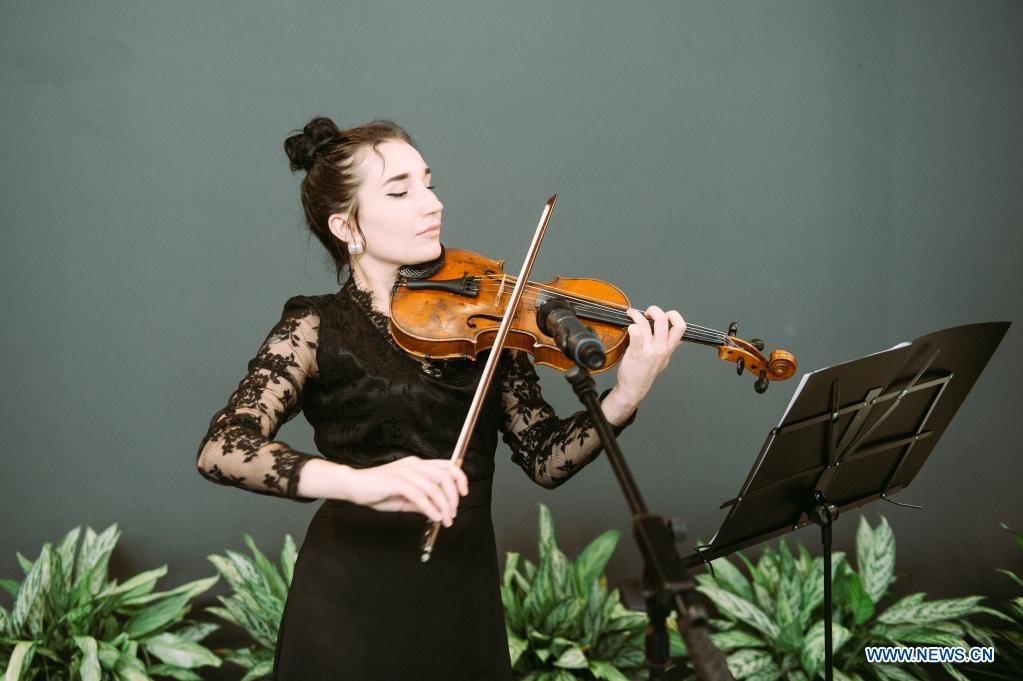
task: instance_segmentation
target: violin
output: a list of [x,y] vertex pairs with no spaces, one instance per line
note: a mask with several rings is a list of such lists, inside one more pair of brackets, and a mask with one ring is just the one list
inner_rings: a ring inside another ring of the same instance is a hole
[[[468,250],[445,249],[439,268],[422,278],[400,277],[392,290],[390,305],[390,330],[397,344],[411,354],[428,359],[475,359],[479,353],[492,348],[517,278],[504,273],[504,260],[493,260]],[[615,285],[593,278],[569,278],[557,276],[542,285],[527,280],[503,346],[532,353],[536,363],[566,371],[575,364],[537,324],[537,309],[553,299],[570,304],[578,317],[595,332],[605,347],[606,364],[593,372],[603,371],[618,364],[628,345],[627,327],[634,322],[625,312],[630,306],[627,296]],[[736,337],[737,324],[733,322],[727,334],[688,322],[682,340],[716,348],[719,359],[736,364],[738,375],[748,372],[756,378],[754,388],[759,393],[765,392],[770,381],[786,380],[796,372],[796,357],[784,350],[773,350],[767,359],[761,354],[765,344],[759,339],[743,340]]]
[[[390,304],[390,330],[397,344],[408,352],[426,358],[475,358],[482,350],[491,349],[451,457],[453,464],[461,466],[501,352],[507,346],[531,353],[539,363],[567,371],[572,365],[553,341],[538,327],[537,310],[549,302],[570,306],[578,318],[587,320],[606,348],[605,370],[619,361],[627,346],[627,328],[633,321],[624,311],[629,307],[627,297],[616,286],[594,279],[553,278],[549,284],[536,284],[528,279],[557,198],[556,194],[548,198],[518,277],[510,277],[503,272],[503,263],[466,250],[443,251],[437,260],[405,271],[393,287]],[[776,349],[767,360],[760,353],[764,344],[756,339],[746,342],[735,337],[737,324],[733,322],[727,335],[701,326],[687,324],[683,340],[716,347],[722,360],[735,361],[739,375],[748,370],[757,377],[754,387],[759,394],[765,392],[770,381],[792,377],[797,367],[793,354]],[[441,526],[439,520],[430,522],[421,541],[421,562],[430,559]]]

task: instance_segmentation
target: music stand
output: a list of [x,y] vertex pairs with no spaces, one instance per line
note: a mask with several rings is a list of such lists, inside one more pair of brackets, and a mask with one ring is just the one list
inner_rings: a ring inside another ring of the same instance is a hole
[[925,335],[907,344],[805,375],[778,426],[771,430],[737,497],[721,505],[730,511],[710,543],[684,559],[685,567],[693,567],[812,524],[820,524],[824,554],[825,670],[827,681],[832,680],[831,527],[840,513],[889,496],[907,487],[916,476],[1008,329],[1009,322],[990,322],[950,328]]

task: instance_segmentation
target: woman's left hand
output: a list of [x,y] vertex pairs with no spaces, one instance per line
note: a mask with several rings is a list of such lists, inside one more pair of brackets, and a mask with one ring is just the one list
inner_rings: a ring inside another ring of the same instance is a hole
[[[665,312],[657,306],[649,306],[645,312],[654,323],[651,331],[649,319],[639,310],[628,308],[627,313],[635,322],[628,327],[629,344],[618,367],[616,385],[604,402],[612,411],[626,411],[623,415],[605,413],[612,422],[623,423],[647,394],[658,374],[666,368],[673,352],[679,347],[687,324],[676,309]],[[613,402],[608,406],[608,399]]]

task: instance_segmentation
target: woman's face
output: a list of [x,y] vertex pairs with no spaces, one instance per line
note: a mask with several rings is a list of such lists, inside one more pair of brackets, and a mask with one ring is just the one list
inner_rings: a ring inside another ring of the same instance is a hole
[[371,147],[365,150],[359,164],[362,177],[356,199],[358,204],[358,221],[366,240],[364,253],[358,258],[375,260],[388,265],[416,264],[437,258],[441,252],[440,240],[441,216],[443,205],[437,198],[431,186],[431,174],[419,152],[407,143],[399,141],[387,141],[378,145],[376,154]]

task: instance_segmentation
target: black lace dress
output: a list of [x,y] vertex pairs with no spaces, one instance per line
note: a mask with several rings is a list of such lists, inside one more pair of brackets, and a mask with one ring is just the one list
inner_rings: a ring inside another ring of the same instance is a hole
[[[512,451],[512,459],[538,484],[553,489],[599,455],[599,438],[584,410],[560,420],[541,396],[536,373],[526,353],[505,351],[462,465],[470,483],[451,528],[442,527],[430,562],[419,562],[420,540],[428,520],[419,513],[378,511],[344,501],[325,500],[315,512],[298,556],[278,636],[273,678],[283,681],[412,679],[503,680],[512,679],[499,585],[499,571],[490,510],[494,457],[499,432]],[[410,455],[449,459],[482,370],[484,361],[422,361],[400,350],[387,331],[388,318],[373,309],[371,296],[349,279],[336,294],[291,297],[225,408],[215,414],[199,449],[197,465],[202,475],[215,482],[304,502],[315,501],[296,494],[303,465],[313,458],[273,439],[281,425],[302,410],[314,430],[316,447],[325,458],[357,468],[376,466]]]

